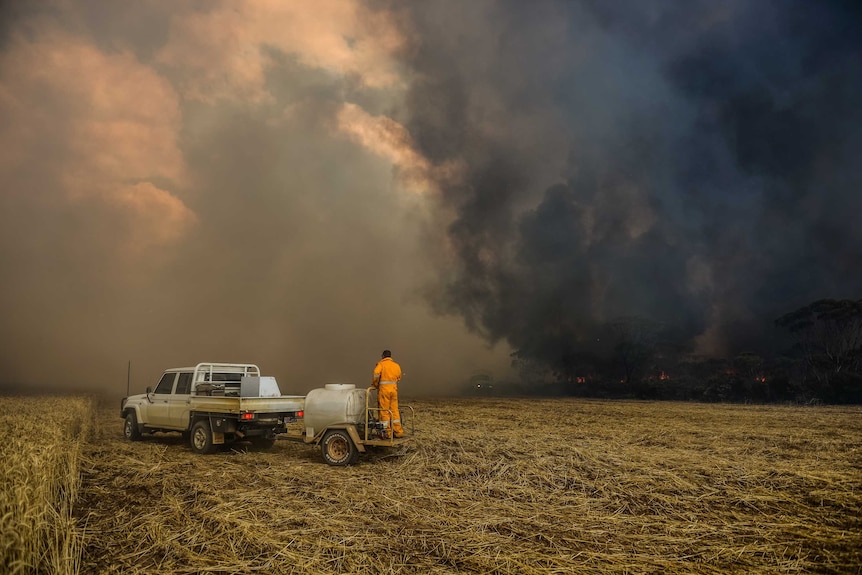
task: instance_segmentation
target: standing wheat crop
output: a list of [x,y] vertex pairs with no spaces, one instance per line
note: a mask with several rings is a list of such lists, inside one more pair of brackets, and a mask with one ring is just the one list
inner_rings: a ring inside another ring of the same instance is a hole
[[94,407],[91,399],[79,397],[0,397],[0,428],[5,436],[0,444],[0,555],[0,572],[10,574],[50,573],[61,575],[77,573],[81,553],[82,529],[76,525],[72,512],[80,484],[80,461],[83,445],[92,428]]

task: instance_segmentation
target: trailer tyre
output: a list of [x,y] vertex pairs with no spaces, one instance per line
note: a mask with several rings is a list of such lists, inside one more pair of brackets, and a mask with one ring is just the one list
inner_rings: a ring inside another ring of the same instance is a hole
[[140,440],[142,436],[138,427],[136,416],[134,411],[129,411],[126,415],[124,423],[124,436],[127,440],[134,441]]
[[335,466],[341,466],[348,465],[354,462],[358,455],[358,451],[346,430],[335,429],[326,432],[321,442],[321,450],[323,457],[327,464]]
[[192,426],[190,437],[190,444],[193,451],[199,454],[207,454],[215,452],[210,424],[207,420],[199,420]]

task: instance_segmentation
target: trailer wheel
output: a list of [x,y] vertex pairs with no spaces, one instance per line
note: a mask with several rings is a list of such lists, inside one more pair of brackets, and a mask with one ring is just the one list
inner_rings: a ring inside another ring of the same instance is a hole
[[216,450],[212,440],[212,434],[210,425],[207,420],[199,420],[193,425],[190,436],[190,444],[193,451],[199,454],[207,454],[212,453]]
[[124,435],[127,440],[134,441],[138,441],[142,437],[137,424],[136,416],[134,411],[129,411],[125,417],[124,426]]
[[346,430],[336,429],[325,432],[321,444],[321,450],[323,457],[327,464],[334,466],[342,466],[350,464],[354,462],[358,455],[358,451]]

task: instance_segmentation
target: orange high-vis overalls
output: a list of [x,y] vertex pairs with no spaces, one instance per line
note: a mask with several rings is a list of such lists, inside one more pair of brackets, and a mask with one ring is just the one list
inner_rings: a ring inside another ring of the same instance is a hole
[[372,384],[378,388],[379,419],[383,423],[385,432],[389,433],[390,424],[395,436],[399,438],[403,433],[398,406],[398,392],[397,385],[402,376],[401,368],[390,356],[380,360],[374,368]]

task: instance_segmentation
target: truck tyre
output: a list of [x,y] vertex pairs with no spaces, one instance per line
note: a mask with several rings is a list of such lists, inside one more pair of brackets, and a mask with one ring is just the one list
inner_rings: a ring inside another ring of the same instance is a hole
[[334,466],[343,466],[353,463],[358,455],[358,451],[347,431],[339,429],[326,431],[320,444],[323,457],[327,464]]
[[138,427],[136,416],[134,411],[129,411],[126,415],[124,423],[124,435],[127,440],[134,441],[140,440],[142,436]]
[[209,454],[215,452],[210,424],[207,420],[199,420],[192,426],[190,437],[190,444],[193,451],[199,454]]

